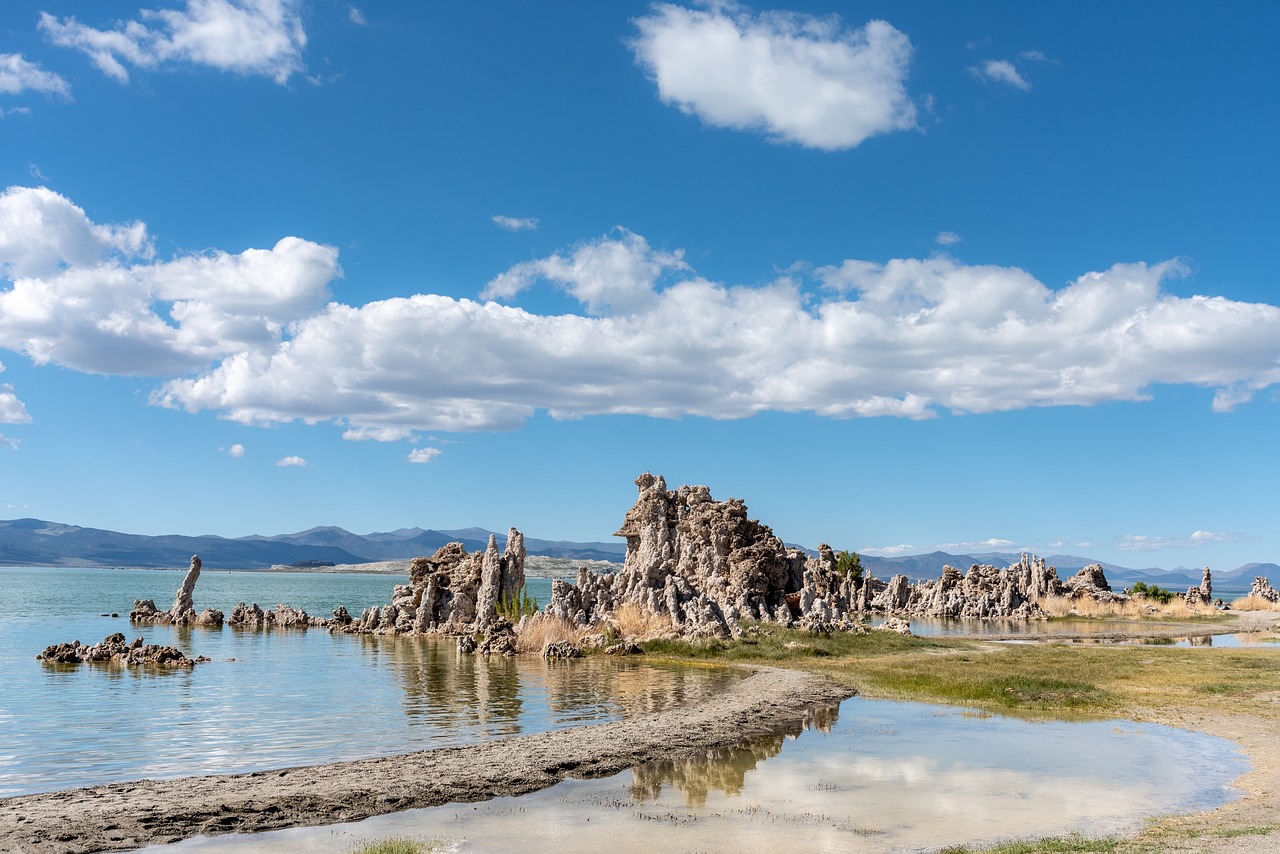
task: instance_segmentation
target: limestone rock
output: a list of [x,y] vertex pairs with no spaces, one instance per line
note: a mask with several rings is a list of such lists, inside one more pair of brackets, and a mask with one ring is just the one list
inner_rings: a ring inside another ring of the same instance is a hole
[[542,658],[547,661],[578,658],[583,655],[581,648],[571,642],[565,641],[553,641],[544,645],[541,654]]
[[192,659],[173,646],[145,645],[142,637],[138,637],[131,643],[127,643],[123,633],[115,633],[105,638],[101,643],[87,646],[78,641],[50,646],[35,657],[46,662],[58,664],[100,663],[121,666],[132,666],[147,665],[165,667],[190,667],[210,659],[202,656]]
[[555,582],[547,613],[581,626],[608,619],[623,606],[631,606],[668,621],[673,632],[688,637],[729,637],[739,633],[739,620],[791,621],[803,619],[819,623],[850,624],[859,591],[858,580],[841,578],[835,570],[834,554],[824,545],[818,557],[810,559],[799,549],[788,548],[768,527],[749,517],[741,499],[715,500],[706,486],[685,486],[669,491],[663,478],[645,472],[636,481],[639,494],[616,534],[627,540],[627,554],[621,571],[597,575],[583,567],[575,584]]
[[190,566],[169,612],[171,622],[178,624],[183,624],[195,621],[196,617],[193,594],[196,582],[201,572],[202,562],[198,555],[193,555],[190,560]]
[[1184,598],[1188,605],[1212,605],[1214,601],[1212,593],[1212,580],[1210,568],[1206,566],[1203,570],[1202,580],[1200,586],[1188,588]]
[[504,551],[499,553],[495,536],[491,536],[487,548],[483,552],[468,553],[460,542],[443,545],[433,556],[415,558],[410,567],[408,584],[395,585],[390,604],[366,610],[360,619],[336,619],[329,623],[331,631],[388,634],[446,635],[481,634],[477,650],[504,653],[509,647],[514,650],[514,633],[510,642],[503,640],[501,604],[516,601],[525,582],[524,567],[526,552],[522,533],[511,527]]
[[135,600],[133,609],[130,614],[131,621],[140,623],[186,625],[198,625],[210,627],[220,627],[222,623],[222,613],[211,608],[197,614],[194,607],[194,589],[201,571],[202,563],[198,555],[192,555],[190,562],[190,566],[177,593],[173,604],[168,611],[160,611],[156,606],[154,600]]
[[1255,579],[1251,586],[1249,595],[1258,597],[1272,603],[1280,602],[1280,591],[1276,591],[1270,584],[1267,578],[1263,576],[1255,577]]

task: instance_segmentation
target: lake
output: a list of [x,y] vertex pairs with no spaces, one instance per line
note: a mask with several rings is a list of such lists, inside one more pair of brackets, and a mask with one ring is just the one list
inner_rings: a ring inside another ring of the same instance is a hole
[[[315,630],[253,632],[128,625],[127,614],[135,598],[151,598],[166,608],[181,582],[183,571],[0,567],[0,796],[146,777],[235,772],[383,755],[611,720],[698,699],[740,677],[732,669],[665,667],[599,657],[549,665],[536,657],[492,658],[459,655],[449,640],[337,635]],[[1230,783],[1249,767],[1230,741],[1134,722],[1028,722],[955,708],[852,698],[818,721],[818,726],[683,760],[650,764],[602,781],[571,780],[522,798],[410,811],[354,824],[192,840],[155,851],[344,851],[361,839],[406,834],[447,841],[449,851],[500,850],[518,835],[524,854],[593,848],[620,850],[769,850],[789,846],[802,833],[808,850],[899,851],[950,843],[1073,831],[1102,834],[1134,830],[1149,815],[1212,808],[1239,795]],[[196,586],[196,606],[229,610],[240,600],[271,607],[283,601],[323,616],[340,603],[353,613],[387,601],[400,576],[205,571]],[[117,630],[213,660],[173,672],[45,665],[33,657],[47,645],[74,639],[92,643]],[[533,578],[529,586],[544,603],[550,582]]]

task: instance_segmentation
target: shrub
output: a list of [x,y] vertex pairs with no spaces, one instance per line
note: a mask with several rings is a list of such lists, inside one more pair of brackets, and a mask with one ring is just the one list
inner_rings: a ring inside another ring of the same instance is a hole
[[1162,605],[1168,605],[1176,595],[1173,591],[1161,588],[1156,585],[1148,585],[1142,581],[1137,581],[1133,586],[1131,591],[1133,595],[1142,597],[1152,601],[1157,602]]
[[836,572],[843,577],[851,577],[855,580],[861,580],[863,572],[859,554],[851,550],[836,552]]
[[523,584],[520,589],[515,595],[501,597],[496,606],[497,614],[513,623],[518,623],[522,617],[537,614],[539,610],[537,599],[528,594]]

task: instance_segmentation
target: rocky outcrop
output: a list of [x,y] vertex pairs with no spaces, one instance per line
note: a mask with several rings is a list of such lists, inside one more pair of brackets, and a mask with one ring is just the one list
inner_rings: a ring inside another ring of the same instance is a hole
[[1088,598],[1101,601],[1122,601],[1126,596],[1112,592],[1101,565],[1089,565],[1064,582],[1044,560],[1024,554],[1019,563],[1003,568],[975,564],[966,572],[946,566],[941,577],[912,584],[905,575],[896,575],[886,583],[860,571],[843,571],[832,548],[822,543],[815,557],[785,546],[768,527],[749,517],[741,500],[716,501],[705,486],[686,486],[669,491],[663,478],[646,473],[635,481],[640,493],[616,534],[627,539],[628,549],[622,570],[601,575],[582,567],[575,583],[554,580],[547,613],[582,627],[599,622],[616,622],[620,610],[629,607],[669,620],[671,635],[729,637],[741,633],[740,620],[772,622],[819,631],[865,631],[865,618],[873,612],[898,617],[887,625],[909,632],[910,617],[1027,618],[1044,616],[1040,605],[1047,597]]
[[223,612],[215,609],[207,609],[197,614],[194,605],[194,589],[200,574],[202,563],[198,555],[193,555],[190,561],[190,566],[177,593],[173,604],[168,611],[160,611],[153,600],[135,600],[130,616],[131,622],[151,624],[192,625],[214,628],[222,627],[224,617]]
[[468,553],[461,543],[454,542],[441,547],[433,556],[415,558],[410,567],[409,583],[396,585],[389,604],[367,608],[359,617],[353,618],[342,609],[343,622],[335,610],[335,620],[329,623],[330,630],[353,633],[406,634],[483,635],[477,646],[479,652],[499,653],[514,652],[514,632],[510,623],[501,616],[502,604],[516,602],[525,583],[524,568],[526,553],[522,532],[511,527],[504,551],[499,552],[495,535],[491,536],[485,551]]
[[[293,628],[326,627],[331,623],[323,618],[309,616],[305,610],[295,608],[287,604],[278,604],[274,610],[264,611],[256,602],[251,605],[241,602],[234,607],[227,622],[231,627],[244,630],[263,630]],[[335,620],[339,618],[338,613],[335,609]],[[346,614],[345,608],[341,608],[341,613]]]
[[123,633],[116,633],[106,637],[100,644],[84,645],[78,640],[48,647],[36,657],[49,663],[61,664],[99,663],[122,666],[190,667],[210,659],[202,656],[194,659],[189,658],[175,647],[144,644],[143,637],[138,637],[131,643],[127,643]]
[[1276,591],[1270,584],[1268,579],[1263,576],[1257,576],[1251,586],[1249,595],[1253,597],[1257,597],[1272,603],[1280,602],[1280,591]]
[[854,627],[859,603],[867,602],[857,575],[840,575],[834,552],[824,543],[817,557],[809,558],[800,549],[788,548],[768,527],[749,517],[741,499],[715,500],[706,486],[685,486],[669,491],[663,477],[645,473],[635,481],[640,494],[616,535],[626,538],[628,547],[622,570],[598,575],[583,567],[575,584],[555,581],[547,613],[583,627],[612,617],[626,605],[667,619],[672,635],[727,637],[738,633],[739,620],[773,621],[788,625]]
[[1207,565],[1203,570],[1202,580],[1200,586],[1188,588],[1184,598],[1188,605],[1210,605],[1214,603],[1212,592],[1212,579],[1210,570]]

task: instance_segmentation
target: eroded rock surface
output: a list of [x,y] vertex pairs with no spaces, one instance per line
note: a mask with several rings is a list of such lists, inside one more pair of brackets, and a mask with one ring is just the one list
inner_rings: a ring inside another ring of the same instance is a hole
[[835,554],[826,544],[820,547],[818,556],[810,559],[802,550],[786,547],[768,526],[748,517],[745,504],[740,499],[714,500],[707,486],[687,486],[668,491],[664,478],[645,473],[635,481],[640,494],[616,535],[627,539],[628,551],[621,571],[599,575],[583,567],[575,584],[555,580],[547,612],[582,627],[615,616],[621,608],[631,608],[667,619],[672,633],[687,636],[729,636],[738,633],[738,622],[744,619],[823,627],[854,628],[858,622],[858,609],[867,601],[857,577],[838,573]]
[[142,636],[137,638],[130,644],[122,633],[113,633],[96,645],[84,645],[78,640],[48,647],[36,657],[46,662],[60,664],[101,663],[122,666],[132,666],[149,665],[167,667],[187,667],[210,660],[203,656],[192,659],[174,647],[144,644]]
[[153,600],[135,600],[130,616],[131,622],[154,624],[193,625],[216,628],[222,625],[224,618],[223,612],[215,609],[205,609],[197,614],[194,604],[194,588],[201,572],[202,562],[198,555],[192,555],[188,572],[187,572],[170,609],[166,611],[159,610]]
[[342,609],[329,624],[331,630],[351,633],[441,635],[483,635],[474,651],[503,654],[515,652],[514,631],[510,622],[501,616],[502,604],[516,602],[525,583],[524,568],[526,554],[523,533],[511,527],[504,551],[499,552],[496,537],[491,535],[486,550],[468,553],[460,542],[443,545],[433,556],[415,558],[411,565],[408,584],[395,585],[390,604],[368,608],[358,617],[353,618]]
[[620,572],[599,574],[582,567],[575,584],[554,580],[548,613],[582,627],[603,621],[614,621],[628,608],[669,622],[671,635],[727,637],[741,633],[740,620],[771,622],[817,631],[865,631],[865,618],[874,613],[894,616],[893,630],[909,631],[910,617],[1032,618],[1044,615],[1040,603],[1048,597],[1087,598],[1099,601],[1124,601],[1125,595],[1112,592],[1101,565],[1089,565],[1064,582],[1041,558],[1023,555],[1019,563],[1003,568],[975,564],[966,572],[946,566],[940,578],[913,583],[903,574],[884,582],[862,571],[842,571],[836,553],[823,543],[814,557],[784,545],[768,526],[749,518],[742,500],[716,501],[705,486],[685,486],[669,491],[663,478],[647,473],[636,479],[639,495],[616,535],[627,538],[627,556]]
[[1250,596],[1255,596],[1270,602],[1280,602],[1280,591],[1276,591],[1270,584],[1267,578],[1263,576],[1257,576],[1250,587]]

